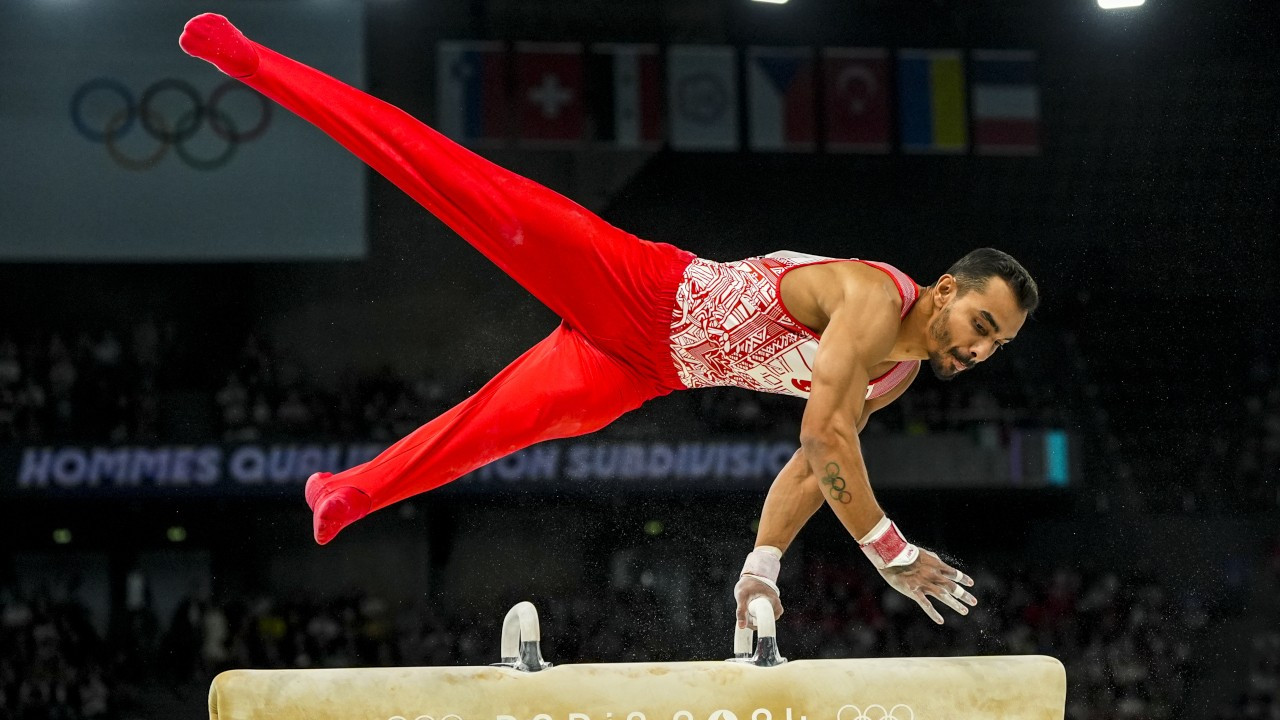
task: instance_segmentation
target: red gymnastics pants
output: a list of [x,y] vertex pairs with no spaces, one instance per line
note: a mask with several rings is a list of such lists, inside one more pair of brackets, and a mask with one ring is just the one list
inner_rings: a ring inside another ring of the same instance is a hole
[[682,388],[669,354],[669,334],[676,289],[692,254],[672,246],[645,241],[616,228],[559,194],[486,161],[391,105],[248,40],[220,16],[204,15],[190,21],[180,43],[186,51],[211,62],[239,79],[324,131],[434,214],[565,321],[465,401],[411,433],[371,461],[332,476],[312,476],[306,496],[314,511],[316,540],[325,544],[345,525],[370,512],[452,481],[491,461],[544,440],[576,436],[597,430],[648,400]]

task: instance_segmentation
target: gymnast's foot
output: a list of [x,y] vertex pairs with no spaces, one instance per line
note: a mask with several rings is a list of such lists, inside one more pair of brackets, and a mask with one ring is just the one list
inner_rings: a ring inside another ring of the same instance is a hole
[[327,544],[346,526],[362,518],[370,512],[371,500],[368,495],[355,487],[345,486],[330,488],[324,486],[324,481],[331,477],[332,473],[315,473],[308,478],[304,493],[305,499],[313,511],[313,531],[316,542],[322,545]]
[[188,54],[208,61],[224,73],[234,78],[243,78],[255,73],[260,62],[257,51],[251,42],[223,16],[206,12],[188,21],[179,40],[180,47]]

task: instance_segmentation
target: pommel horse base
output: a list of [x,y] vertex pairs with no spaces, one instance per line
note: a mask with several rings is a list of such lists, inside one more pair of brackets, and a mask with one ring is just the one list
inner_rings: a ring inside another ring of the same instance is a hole
[[503,624],[502,661],[494,666],[292,670],[231,670],[215,677],[209,695],[210,720],[995,720],[1063,720],[1067,679],[1061,662],[1046,656],[812,660],[788,662],[777,654],[776,633],[768,602],[751,607],[760,627],[755,654],[751,654],[751,631],[739,631],[735,639],[735,657],[727,661],[553,665],[542,660],[536,610],[527,602],[513,607]]

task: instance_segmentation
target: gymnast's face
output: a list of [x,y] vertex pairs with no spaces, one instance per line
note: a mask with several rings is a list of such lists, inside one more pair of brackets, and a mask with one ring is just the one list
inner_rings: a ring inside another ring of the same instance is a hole
[[929,324],[926,343],[931,368],[939,379],[948,380],[988,359],[1018,334],[1028,314],[1019,308],[1015,295],[1006,282],[998,277],[989,278],[984,288],[960,291],[953,276],[944,274],[934,286],[934,315]]

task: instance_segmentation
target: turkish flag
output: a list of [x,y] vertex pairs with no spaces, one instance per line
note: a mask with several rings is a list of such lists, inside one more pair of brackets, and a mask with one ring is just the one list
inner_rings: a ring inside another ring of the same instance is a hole
[[837,152],[887,153],[891,145],[891,129],[889,79],[889,58],[886,50],[870,48],[823,48],[824,113],[827,151]]

